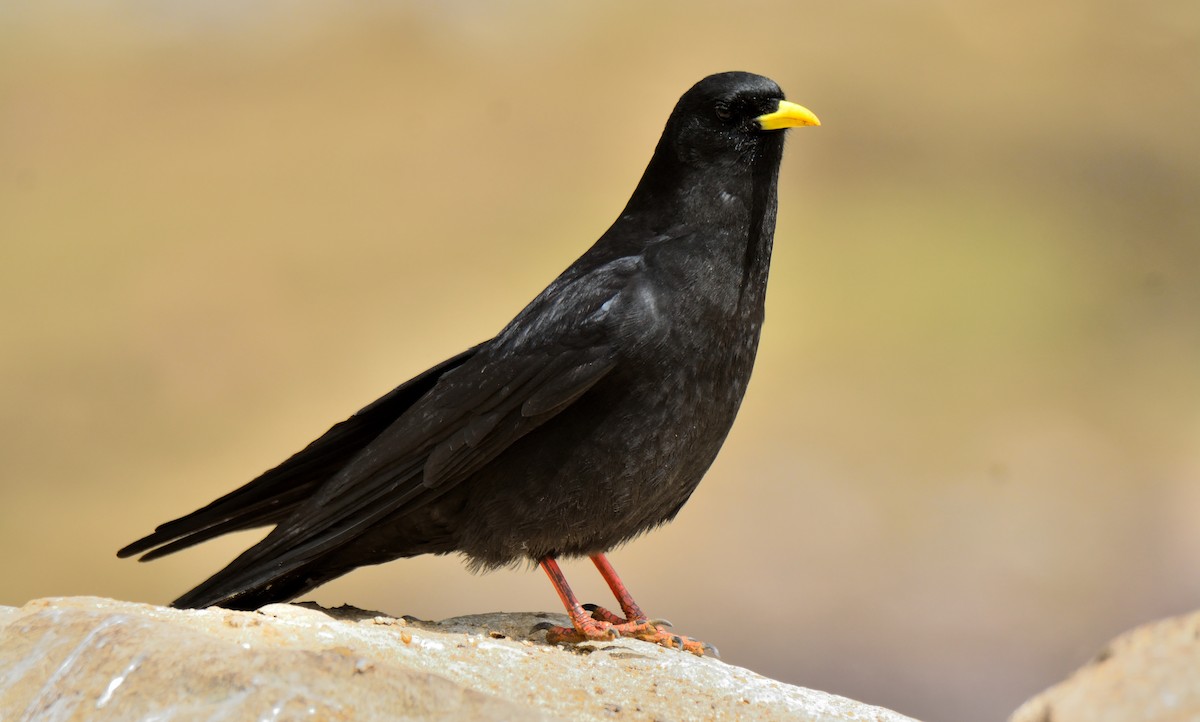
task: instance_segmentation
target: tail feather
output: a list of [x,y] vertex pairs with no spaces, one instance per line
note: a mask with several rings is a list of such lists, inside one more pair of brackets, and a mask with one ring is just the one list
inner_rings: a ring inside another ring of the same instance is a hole
[[231,588],[225,583],[225,574],[219,573],[173,601],[170,606],[180,609],[200,609],[214,606],[235,610],[252,611],[268,604],[287,602],[340,575],[341,571],[336,574],[325,574],[314,578],[304,568],[247,587]]
[[309,484],[291,490],[287,496],[295,496],[296,500],[282,499],[274,499],[268,509],[256,510],[250,507],[236,517],[210,523],[179,538],[172,536],[167,538],[174,540],[152,549],[139,557],[138,562],[148,562],[228,533],[277,524],[289,516],[300,502],[314,492],[319,484]]
[[279,523],[315,494],[322,485],[435,385],[442,374],[460,365],[475,353],[477,346],[452,357],[400,386],[335,426],[292,457],[243,486],[225,495],[196,511],[158,526],[154,532],[122,548],[116,555],[123,558],[146,552],[139,560],[146,561],[166,555],[227,533]]

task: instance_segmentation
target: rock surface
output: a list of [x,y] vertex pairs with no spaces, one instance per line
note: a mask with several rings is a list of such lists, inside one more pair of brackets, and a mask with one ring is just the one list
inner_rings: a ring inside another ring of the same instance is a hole
[[1010,722],[1180,722],[1200,720],[1200,611],[1139,627],[1116,638],[1097,657],[1066,680],[1026,702],[1010,717]]
[[7,721],[128,720],[185,722],[204,720],[510,720],[514,719],[631,720],[737,719],[898,722],[910,719],[884,709],[774,681],[737,667],[633,640],[566,648],[550,646],[527,632],[540,621],[566,622],[564,616],[543,614],[496,614],[457,618],[435,623],[398,619],[351,608],[324,610],[314,606],[272,605],[256,612],[181,610],[86,597],[35,600],[20,608],[0,607],[0,719]]

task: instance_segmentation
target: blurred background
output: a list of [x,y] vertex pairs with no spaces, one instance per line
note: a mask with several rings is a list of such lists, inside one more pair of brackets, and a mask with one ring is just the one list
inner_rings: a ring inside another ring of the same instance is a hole
[[[1200,5],[1178,1],[952,2],[548,3],[469,0],[359,3],[201,1],[92,3],[53,0],[0,6],[0,604],[56,595],[97,595],[164,604],[217,569],[257,537],[247,532],[146,566],[114,558],[116,548],[256,476],[397,383],[495,332],[606,228],[633,189],[677,97],[704,74],[736,68],[767,74],[822,118],[823,127],[792,132],[782,174],[776,253],[758,368],[737,425],[716,464],[678,520],[611,555],[643,607],[721,649],[725,660],[782,680],[881,704],[930,722],[1002,719],[1024,699],[1067,674],[1125,628],[1200,605]],[[497,610],[558,610],[558,601],[540,571],[470,575],[450,557],[416,559],[358,571],[315,592],[315,600],[430,618]],[[585,600],[608,600],[590,564],[574,562],[565,571]]]

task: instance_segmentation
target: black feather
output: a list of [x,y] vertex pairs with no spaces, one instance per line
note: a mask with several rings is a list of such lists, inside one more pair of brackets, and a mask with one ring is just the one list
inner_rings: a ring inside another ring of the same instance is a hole
[[760,129],[754,119],[779,107],[784,95],[772,80],[745,73],[725,73],[702,80],[681,98],[634,194],[610,229],[492,339],[425,372],[338,425],[281,465],[198,511],[166,524],[118,553],[151,559],[230,531],[274,523],[275,529],[222,570],[175,602],[178,607],[221,605],[244,609],[291,598],[356,567],[424,553],[462,552],[474,568],[489,568],[552,556],[598,554],[674,517],[715,457],[733,422],[749,379],[758,343],[776,213],[776,187],[784,134]]

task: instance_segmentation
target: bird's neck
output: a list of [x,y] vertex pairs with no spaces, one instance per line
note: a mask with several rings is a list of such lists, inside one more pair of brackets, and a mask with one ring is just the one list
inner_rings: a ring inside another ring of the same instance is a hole
[[768,137],[755,148],[750,158],[733,159],[719,168],[693,166],[660,149],[656,152],[630,200],[614,227],[639,232],[631,235],[696,235],[703,239],[704,252],[723,258],[729,267],[740,269],[739,306],[762,307],[771,256],[777,208],[777,181],[782,152],[782,136]]
[[752,177],[750,195],[748,228],[749,232],[743,258],[743,274],[741,305],[750,304],[761,315],[764,303],[777,214],[777,204],[778,177],[782,156],[782,133],[770,143],[760,147],[760,154],[752,164]]

